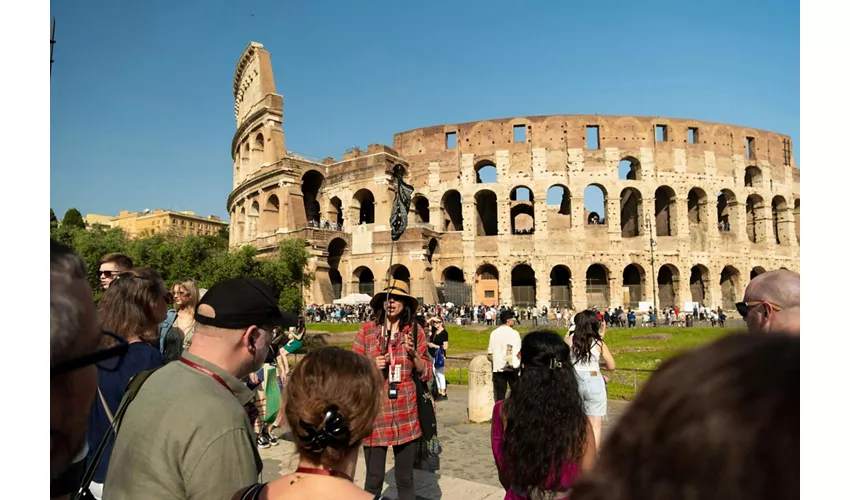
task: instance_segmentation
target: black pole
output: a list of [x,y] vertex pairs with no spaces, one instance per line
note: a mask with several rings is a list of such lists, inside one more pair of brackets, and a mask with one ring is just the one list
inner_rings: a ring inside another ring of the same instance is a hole
[[50,75],[52,78],[52,65],[54,61],[53,57],[53,53],[55,41],[55,16],[52,20],[51,34],[50,43]]

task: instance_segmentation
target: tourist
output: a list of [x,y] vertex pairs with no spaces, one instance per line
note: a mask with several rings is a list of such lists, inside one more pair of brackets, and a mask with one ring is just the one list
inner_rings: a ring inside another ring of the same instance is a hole
[[254,395],[242,381],[258,369],[266,359],[271,340],[271,332],[275,326],[292,326],[295,316],[284,316],[277,307],[277,299],[270,287],[260,279],[243,277],[225,280],[212,287],[198,304],[195,316],[197,323],[191,347],[178,362],[170,363],[150,375],[127,410],[115,442],[104,491],[104,499],[127,500],[161,498],[219,498],[256,482],[262,467],[249,417],[244,407]]
[[571,365],[569,349],[558,334],[548,329],[529,333],[522,341],[521,350],[518,356],[521,360],[519,379],[508,398],[495,404],[491,428],[492,448],[498,471],[500,482],[506,491],[505,500],[519,500],[529,498],[563,498],[581,472],[593,466],[596,454],[594,432],[584,412],[578,382]]
[[653,375],[622,416],[610,435],[594,469],[579,481],[570,497],[575,500],[669,500],[680,499],[703,500],[800,499],[800,338],[781,335],[737,335],[733,334],[665,362]]
[[491,332],[488,347],[488,356],[492,363],[494,394],[496,402],[505,399],[508,387],[512,390],[517,382],[517,373],[520,363],[518,355],[521,349],[521,339],[519,334],[513,327],[515,323],[515,314],[509,310],[505,310],[500,315],[500,326]]
[[[102,327],[106,332],[114,332],[119,338],[104,337],[100,345],[106,348],[125,342],[129,344],[127,352],[120,364],[110,369],[98,367],[98,396],[93,403],[88,422],[89,463],[95,463],[95,454],[110,427],[130,381],[138,373],[156,368],[164,364],[159,350],[151,345],[158,340],[158,324],[165,318],[168,306],[168,291],[158,273],[152,269],[130,269],[113,280],[100,302],[98,312]],[[107,469],[112,451],[112,443],[107,444],[97,464],[89,490],[96,499],[102,498]]]
[[737,309],[747,323],[747,327],[750,333],[774,333],[778,331],[789,332],[799,332],[800,324],[800,274],[784,269],[779,269],[761,274],[753,279],[747,287],[744,294],[743,301],[736,304]]
[[[433,360],[433,365],[437,388],[437,400],[448,400],[446,391],[445,364],[445,357],[447,353],[449,336],[447,331],[444,326],[444,321],[440,318],[435,317],[430,320],[431,326],[431,334],[428,341],[429,353]],[[441,365],[437,366],[439,357],[443,360]]]
[[579,388],[584,404],[584,410],[592,426],[595,439],[595,449],[600,450],[602,431],[602,420],[607,414],[607,394],[606,383],[600,372],[600,358],[604,359],[607,370],[616,370],[615,361],[604,339],[606,327],[604,322],[600,322],[592,311],[582,311],[575,316],[575,330],[565,338],[570,351],[571,361],[579,381]]
[[191,344],[196,324],[194,316],[195,310],[200,298],[200,293],[197,282],[194,278],[184,278],[173,285],[171,291],[173,297],[175,308],[169,311],[169,315],[161,325],[167,325],[160,329],[160,350],[166,363],[179,359],[183,352],[187,350]]
[[98,347],[100,341],[105,335],[101,330],[87,278],[84,261],[67,246],[51,239],[50,244],[50,433],[50,498],[61,498],[77,492],[85,470],[88,451],[86,432],[89,415],[96,395],[98,380],[96,365],[115,366],[120,362],[127,348],[126,344],[104,349]]
[[99,268],[97,272],[97,276],[103,289],[107,290],[112,282],[118,275],[127,271],[133,268],[133,262],[127,255],[120,253],[110,253],[103,256],[99,262]]
[[292,432],[299,458],[297,470],[265,484],[257,484],[233,495],[234,500],[279,499],[347,498],[380,500],[384,497],[367,493],[353,484],[359,449],[362,443],[372,432],[385,395],[385,383],[374,363],[364,357],[337,347],[329,347],[308,353],[295,367],[286,388],[286,419]]
[[562,309],[559,307],[555,309],[556,321],[556,327],[559,328],[561,327],[561,323],[563,316]]
[[380,494],[383,487],[388,447],[392,447],[395,460],[395,476],[399,500],[411,500],[415,499],[413,469],[418,440],[422,435],[417,406],[417,390],[413,376],[427,383],[432,375],[431,363],[427,355],[427,336],[414,320],[414,312],[418,307],[418,300],[409,294],[407,283],[400,280],[392,280],[387,288],[372,297],[371,306],[375,312],[373,321],[368,322],[358,331],[352,348],[353,352],[364,355],[375,363],[384,378],[382,393],[383,405],[372,432],[364,441],[364,453],[366,464],[365,490],[373,494]]

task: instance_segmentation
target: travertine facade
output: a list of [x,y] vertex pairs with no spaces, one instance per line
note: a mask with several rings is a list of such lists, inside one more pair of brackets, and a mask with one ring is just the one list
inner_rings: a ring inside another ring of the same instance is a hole
[[[426,303],[441,301],[528,305],[617,306],[656,301],[659,306],[696,302],[731,309],[754,274],[781,267],[799,271],[799,177],[788,136],[762,130],[693,120],[647,117],[580,115],[522,117],[423,128],[395,134],[393,147],[370,145],[366,151],[352,150],[338,160],[313,161],[287,151],[282,127],[283,99],[276,93],[269,53],[253,42],[240,57],[234,81],[237,130],[233,140],[234,188],[226,204],[231,217],[231,245],[255,244],[261,251],[272,251],[281,238],[300,237],[310,241],[316,280],[307,300],[328,304],[336,296],[379,288],[386,280],[390,258],[389,212],[396,192],[390,181],[394,165],[401,164],[415,190],[408,230],[394,248],[393,274],[411,283],[412,292]],[[604,209],[590,212],[583,207],[588,185],[604,193]]]

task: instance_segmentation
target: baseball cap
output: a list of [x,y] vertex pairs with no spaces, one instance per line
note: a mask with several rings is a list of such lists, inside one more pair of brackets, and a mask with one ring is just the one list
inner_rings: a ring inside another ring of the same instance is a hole
[[284,327],[295,326],[298,318],[292,313],[283,313],[279,310],[275,296],[271,288],[262,280],[251,277],[240,277],[222,281],[209,289],[198,303],[194,317],[197,322],[205,325],[228,329],[240,329],[252,326],[275,325]]

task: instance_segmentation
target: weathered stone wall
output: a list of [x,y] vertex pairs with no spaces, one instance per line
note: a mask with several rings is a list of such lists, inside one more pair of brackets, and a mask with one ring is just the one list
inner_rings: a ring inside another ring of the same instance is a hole
[[[334,296],[368,290],[371,278],[377,290],[385,284],[390,261],[389,217],[395,193],[391,170],[398,163],[407,169],[407,181],[415,186],[409,229],[394,248],[392,258],[394,277],[410,280],[412,293],[428,303],[449,297],[467,297],[473,302],[571,304],[575,307],[618,305],[652,300],[654,283],[661,306],[694,301],[729,307],[741,297],[751,274],[781,267],[799,271],[799,177],[788,136],[765,131],[693,120],[620,116],[570,115],[513,118],[424,128],[396,134],[392,148],[377,144],[347,152],[341,160],[314,161],[285,151],[282,127],[282,97],[274,93],[270,59],[260,44],[251,44],[240,59],[233,87],[237,105],[237,131],[233,138],[234,188],[228,199],[232,245],[252,244],[265,253],[274,249],[281,238],[304,237],[310,244],[317,281],[306,293],[309,301],[329,304]],[[590,224],[584,205],[584,189],[595,184],[606,194],[601,224]],[[566,199],[547,205],[547,192],[556,185],[566,190]],[[490,166],[496,170],[496,183],[479,183],[478,170]],[[625,159],[635,167],[632,177],[620,179],[617,167]],[[587,147],[588,126],[598,127],[598,148]],[[262,151],[255,152],[257,132],[267,138]],[[717,226],[722,216],[729,230]],[[526,201],[521,188],[531,191]]]

